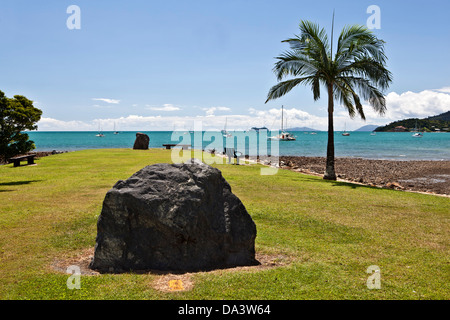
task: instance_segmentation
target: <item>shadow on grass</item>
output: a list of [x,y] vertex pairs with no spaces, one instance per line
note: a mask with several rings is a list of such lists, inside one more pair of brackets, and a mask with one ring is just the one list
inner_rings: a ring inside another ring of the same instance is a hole
[[[22,181],[2,182],[0,182],[0,187],[5,186],[18,186],[30,184],[35,182],[39,182],[43,180],[24,180]],[[17,190],[9,189],[2,189],[4,190],[0,190],[0,192],[15,191]]]
[[301,179],[306,180],[309,182],[322,183],[327,183],[333,185],[331,186],[344,187],[354,189],[381,189],[381,188],[373,186],[356,183],[349,181],[339,181],[329,180],[323,179],[319,177],[315,178],[307,176],[306,176]]

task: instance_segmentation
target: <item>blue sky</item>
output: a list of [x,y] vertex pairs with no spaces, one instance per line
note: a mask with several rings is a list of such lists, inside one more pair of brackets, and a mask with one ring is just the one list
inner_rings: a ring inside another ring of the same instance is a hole
[[[285,105],[289,126],[307,126],[326,130],[326,91],[320,100],[314,103],[309,87],[299,87],[283,98],[264,104],[267,92],[277,82],[272,70],[276,56],[288,48],[281,41],[297,33],[300,19],[312,20],[330,32],[332,11],[336,10],[335,37],[346,24],[365,24],[370,15],[366,11],[370,4],[380,7],[381,28],[373,30],[386,44],[388,66],[395,79],[387,92],[388,112],[383,119],[368,111],[368,121],[350,120],[342,108],[336,106],[336,130],[346,125],[347,129],[355,129],[365,124],[382,124],[405,117],[422,117],[450,110],[450,22],[450,2],[445,0],[413,1],[328,1],[254,0],[128,1],[70,0],[36,1],[2,0],[0,7],[0,38],[2,42],[0,53],[0,89],[10,97],[17,94],[25,95],[44,111],[39,130],[97,130],[98,126],[111,131],[114,123],[122,130],[168,130],[192,127],[195,120],[202,121],[204,129],[222,128],[226,118],[229,129],[247,129],[252,126],[266,125],[275,129],[279,127],[280,106]],[[68,30],[66,20],[71,16],[66,11],[71,4],[80,7],[81,29]]]

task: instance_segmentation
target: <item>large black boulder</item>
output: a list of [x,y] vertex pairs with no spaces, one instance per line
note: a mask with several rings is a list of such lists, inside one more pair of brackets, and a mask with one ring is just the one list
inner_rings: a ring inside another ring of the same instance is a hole
[[114,272],[153,270],[195,271],[257,264],[254,246],[256,235],[256,226],[240,200],[231,192],[231,188],[219,170],[198,161],[184,164],[157,164],[145,167],[124,181],[120,180],[106,194],[98,221],[95,251],[90,267],[101,272]]

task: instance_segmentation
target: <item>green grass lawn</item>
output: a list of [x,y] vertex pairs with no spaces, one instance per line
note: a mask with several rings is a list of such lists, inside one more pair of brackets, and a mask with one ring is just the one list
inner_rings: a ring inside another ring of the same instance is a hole
[[[142,151],[122,149],[87,150],[49,156],[37,160],[37,165],[13,168],[12,164],[0,166],[0,299],[349,299],[450,299],[449,230],[450,198],[368,187],[340,182],[325,181],[320,178],[283,170],[274,175],[260,175],[260,165],[235,166],[215,163],[232,187],[232,191],[242,200],[257,226],[256,250],[258,254],[283,257],[287,262],[271,268],[243,268],[188,274],[193,287],[189,290],[169,292],[159,290],[153,285],[162,275],[152,274],[82,275],[80,289],[68,290],[66,283],[69,275],[52,267],[56,261],[75,258],[95,245],[96,224],[106,192],[120,179],[125,179],[146,165],[170,161],[170,150],[155,150]],[[369,275],[366,271],[371,264],[380,267],[381,289],[368,289],[366,283]]]

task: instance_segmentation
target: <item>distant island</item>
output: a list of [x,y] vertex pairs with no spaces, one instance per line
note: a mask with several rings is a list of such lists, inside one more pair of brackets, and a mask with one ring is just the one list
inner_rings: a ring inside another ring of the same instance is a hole
[[363,132],[373,131],[379,127],[378,125],[367,125],[363,126],[358,129],[354,130],[355,131],[365,131]]
[[285,129],[287,131],[321,131],[319,130],[307,127],[295,127],[291,128]]
[[381,126],[375,129],[375,131],[380,132],[410,132],[414,131],[433,132],[450,132],[450,111],[434,116],[422,119],[414,118],[396,121],[384,126]]

